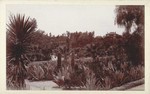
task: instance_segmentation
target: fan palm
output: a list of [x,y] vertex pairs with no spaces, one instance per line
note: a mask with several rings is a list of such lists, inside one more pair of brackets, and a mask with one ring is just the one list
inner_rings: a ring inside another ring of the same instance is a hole
[[143,27],[144,23],[144,6],[140,5],[142,6],[136,5],[120,5],[122,6],[117,6],[116,9],[116,17],[115,21],[118,26],[124,26],[126,30],[127,33],[130,33],[131,30],[130,30],[134,23],[137,25],[137,29],[140,29],[142,24]]
[[7,84],[9,88],[10,86],[16,89],[21,89],[25,87],[25,83],[24,80],[26,76],[25,77],[26,71],[25,64],[29,62],[29,61],[26,55],[29,52],[30,40],[32,34],[35,30],[37,26],[36,24],[36,20],[34,19],[29,18],[31,17],[25,18],[25,15],[21,15],[19,14],[15,16],[13,15],[11,15],[9,19],[11,23],[7,24],[8,29],[7,27]]

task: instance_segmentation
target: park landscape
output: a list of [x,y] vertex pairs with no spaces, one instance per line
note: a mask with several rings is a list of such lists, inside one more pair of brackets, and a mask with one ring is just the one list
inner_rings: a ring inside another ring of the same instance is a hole
[[[77,31],[71,32],[67,30],[62,34],[58,35],[54,35],[50,32],[45,34],[45,31],[38,28],[38,24],[35,18],[32,18],[23,14],[11,14],[9,17],[9,22],[7,22],[6,41],[7,54],[6,59],[6,82],[8,90],[28,90],[26,82],[47,82],[44,84],[55,84],[54,88],[53,85],[51,89],[68,90],[112,90],[112,89],[137,80],[144,79],[144,16],[144,6],[140,5],[116,5],[114,12],[116,16],[113,22],[120,28],[124,28],[124,32],[121,34],[117,34],[116,32],[109,30],[111,31],[102,36],[100,35],[95,35],[95,31]],[[46,90],[43,87],[42,90]],[[102,32],[101,30],[97,32]],[[131,29],[134,28],[134,30]]]

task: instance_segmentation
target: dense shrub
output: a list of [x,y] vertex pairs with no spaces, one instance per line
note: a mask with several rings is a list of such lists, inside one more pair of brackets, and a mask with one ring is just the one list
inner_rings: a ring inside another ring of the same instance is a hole
[[48,80],[52,80],[53,78],[53,73],[56,66],[56,63],[55,65],[56,62],[49,62],[51,61],[44,62],[40,61],[38,62],[34,62],[34,64],[32,64],[28,65],[27,71],[27,75],[28,75],[27,79],[33,81]]
[[[126,83],[143,78],[144,76],[144,66],[142,65],[135,66],[133,65],[128,61],[117,59],[113,56],[109,56],[105,57],[97,57],[95,61],[93,63],[92,58],[89,58],[88,61],[84,58],[76,60],[75,61],[75,68],[72,68],[71,65],[66,66],[66,68],[63,68],[61,72],[57,73],[59,74],[61,73],[57,79],[56,77],[54,82],[58,83],[56,82],[61,80],[64,83],[60,85],[62,86],[60,87],[66,88],[70,88],[78,87],[83,89],[92,90],[99,90],[97,89],[105,90],[110,89],[117,86],[120,86]],[[57,77],[58,75],[55,76]],[[89,60],[90,59],[92,60]]]

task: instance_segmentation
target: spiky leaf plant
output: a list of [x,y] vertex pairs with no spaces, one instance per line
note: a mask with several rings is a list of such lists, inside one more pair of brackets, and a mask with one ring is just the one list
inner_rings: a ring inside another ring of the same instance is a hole
[[[11,15],[9,19],[10,22],[7,25],[7,87],[15,89],[23,89],[25,87],[25,83],[24,80],[26,76],[26,70],[25,65],[30,62],[29,61],[26,55],[29,51],[30,41],[31,35],[32,37],[32,32],[35,31],[35,30],[37,26],[36,21],[35,19],[31,19],[30,17],[26,18],[25,15],[16,14],[18,15],[14,16],[16,15]],[[10,71],[11,70],[13,71]]]

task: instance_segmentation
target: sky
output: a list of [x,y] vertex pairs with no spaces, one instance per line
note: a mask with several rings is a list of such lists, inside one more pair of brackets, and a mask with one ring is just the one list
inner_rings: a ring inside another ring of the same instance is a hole
[[30,5],[25,4],[23,5],[19,5],[15,4],[13,5],[7,5],[6,8],[6,17],[7,25],[9,22],[9,18],[11,14],[14,14],[15,15],[19,13],[20,14],[25,14],[26,17],[35,18],[37,22],[37,29],[39,29],[45,31],[46,33],[50,33],[53,35],[60,35],[64,33],[66,33],[66,31],[73,32],[79,31],[83,32],[88,31],[90,32],[93,31],[95,32],[95,36],[103,36],[108,33],[111,32],[115,32],[121,35],[124,30],[124,28],[118,27],[114,22],[116,14],[115,13],[115,6],[111,5],[104,6],[100,5]]

